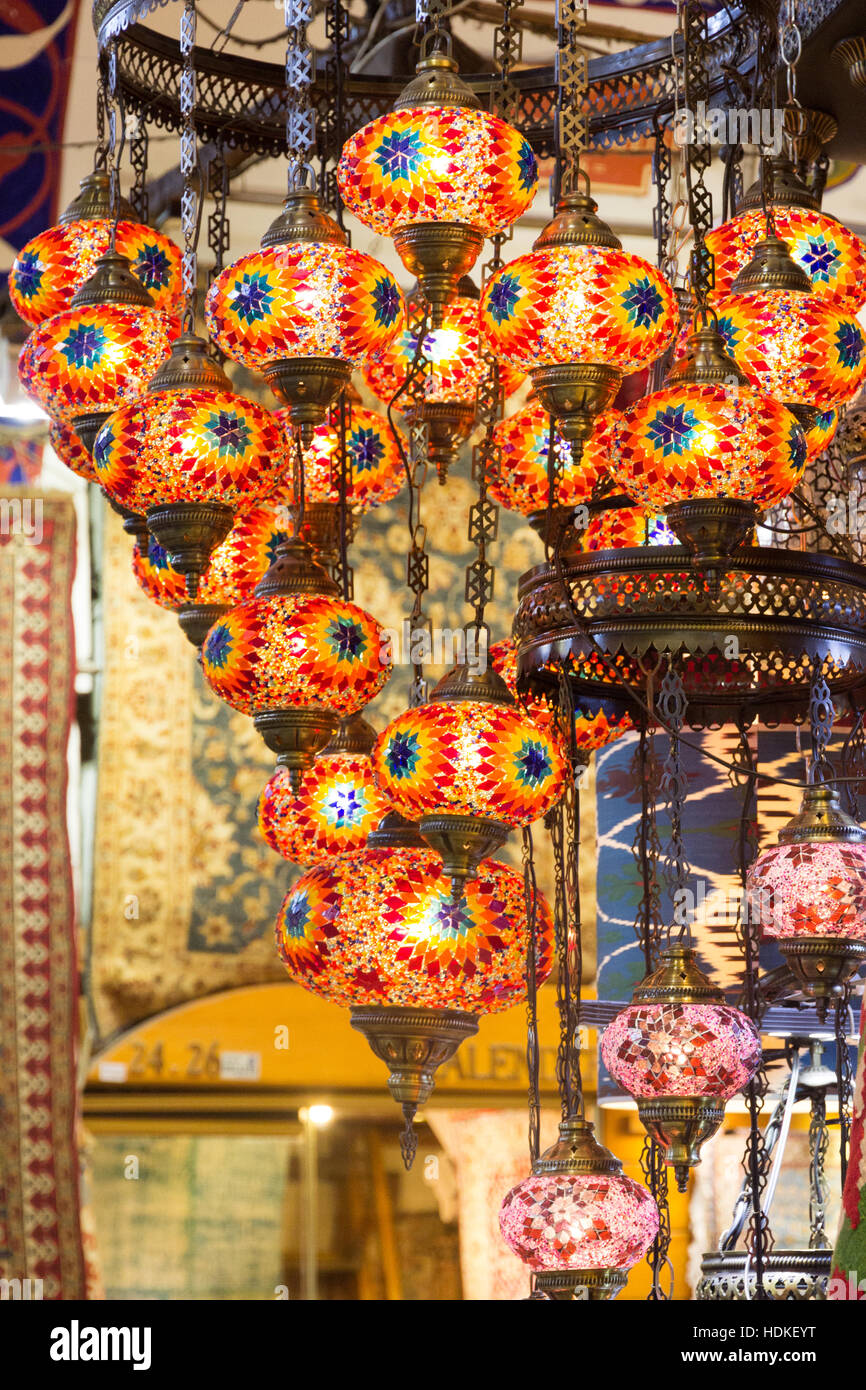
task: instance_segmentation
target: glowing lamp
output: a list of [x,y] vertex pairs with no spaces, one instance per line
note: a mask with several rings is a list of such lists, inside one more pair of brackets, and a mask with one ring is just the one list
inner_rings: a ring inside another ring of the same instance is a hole
[[209,631],[202,647],[202,672],[215,694],[234,708],[250,715],[268,747],[278,755],[278,765],[290,768],[293,786],[334,734],[338,720],[356,713],[379,693],[391,674],[391,660],[382,628],[364,609],[340,599],[337,587],[303,542],[292,539],[279,546],[276,559],[251,598],[225,612]]
[[426,841],[440,852],[446,872],[451,876],[456,893],[473,876],[481,859],[504,843],[511,828],[531,823],[549,810],[562,793],[566,769],[562,754],[550,735],[517,706],[502,677],[490,668],[478,675],[462,665],[443,677],[427,703],[400,714],[380,736],[373,756],[378,785],[393,806],[408,819],[420,818],[420,831]]
[[[537,399],[533,399],[517,413],[497,423],[492,431],[499,454],[498,475],[488,488],[490,495],[505,507],[530,517],[533,524],[544,523],[549,500],[549,472],[550,440],[549,415]],[[556,507],[569,508],[587,505],[610,481],[607,463],[614,423],[618,418],[618,412],[610,410],[596,420],[591,434],[580,451],[574,450],[561,435],[555,433],[554,446],[556,453]]]
[[866,959],[866,831],[842,810],[837,792],[823,782],[807,788],[800,811],[779,834],[779,842],[762,853],[748,871],[749,912],[761,922],[764,937],[774,939],[798,981],[814,996],[822,1022],[830,999],[841,992],[845,984]]
[[[556,712],[543,697],[532,694],[521,695],[518,691],[517,680],[518,674],[516,646],[513,639],[506,639],[491,646],[488,655],[491,666],[504,680],[510,692],[538,727],[546,731],[567,762],[571,750],[568,732],[557,727]],[[574,712],[574,743],[576,752],[588,761],[589,753],[614,741],[635,726],[627,711],[610,711],[600,708],[592,712],[577,708]]]
[[53,420],[49,426],[48,437],[50,446],[61,461],[74,473],[88,482],[97,481],[91,455],[71,425]]
[[454,60],[439,51],[421,61],[416,76],[401,93],[394,110],[364,126],[345,143],[336,174],[345,205],[373,232],[391,237],[404,265],[417,277],[438,326],[444,306],[456,296],[459,279],[472,269],[485,236],[492,235],[519,219],[533,200],[537,184],[537,165],[530,145],[517,131],[495,115],[481,109],[479,100],[460,78]]
[[617,1082],[637,1100],[639,1117],[647,1132],[662,1147],[666,1164],[673,1166],[680,1191],[686,1190],[689,1169],[700,1162],[700,1146],[718,1130],[724,1116],[725,1101],[744,1088],[758,1069],[761,1059],[760,1037],[751,1019],[725,1003],[723,994],[696,966],[694,948],[677,945],[661,949],[659,968],[644,979],[634,992],[632,1003],[607,1026],[601,1041],[603,1062]]
[[258,803],[258,826],[268,845],[287,860],[306,866],[318,863],[335,855],[349,853],[362,849],[389,809],[375,782],[370,754],[375,741],[375,731],[359,714],[342,722],[335,736],[316,758],[311,768],[303,774],[297,793],[292,790],[287,769],[278,768],[265,787]]
[[529,373],[543,407],[558,419],[561,433],[573,444],[590,438],[595,417],[612,405],[623,375],[646,367],[666,349],[676,334],[678,319],[675,295],[660,272],[647,261],[623,251],[618,238],[596,215],[596,204],[587,194],[569,193],[560,201],[556,216],[536,240],[533,251],[507,264],[489,281],[482,298],[481,327],[498,358]]
[[622,1174],[622,1163],[595,1139],[592,1124],[573,1115],[560,1124],[558,1141],[534,1163],[532,1174],[507,1193],[500,1211],[500,1229],[505,1243],[534,1272],[536,1290],[555,1301],[585,1300],[602,1301],[616,1297],[626,1283],[627,1273],[646,1254],[659,1230],[659,1216],[656,1204],[647,1189]]
[[24,389],[56,420],[72,426],[87,448],[91,450],[98,430],[110,413],[126,402],[134,400],[167,355],[178,325],[164,312],[153,307],[149,294],[130,272],[127,262],[119,255],[108,254],[98,259],[97,269],[73,298],[71,307],[42,322],[34,329],[19,360],[19,378]]
[[265,235],[261,249],[240,258],[215,278],[206,298],[206,319],[211,336],[231,359],[261,373],[289,411],[292,425],[301,430],[304,443],[309,444],[315,426],[325,421],[327,408],[349,381],[352,369],[386,346],[402,326],[402,299],[396,281],[378,260],[348,247],[339,225],[320,211],[315,196],[305,188],[290,194],[284,211]]

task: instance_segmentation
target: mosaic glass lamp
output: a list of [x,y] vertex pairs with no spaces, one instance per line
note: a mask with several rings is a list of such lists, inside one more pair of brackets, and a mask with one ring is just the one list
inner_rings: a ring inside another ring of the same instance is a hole
[[298,789],[301,775],[334,735],[339,719],[355,714],[377,695],[391,675],[391,659],[384,632],[374,618],[354,604],[341,600],[338,588],[304,542],[290,538],[278,548],[276,559],[250,598],[223,614],[209,631],[202,647],[202,671],[213,692],[234,708],[250,715],[268,747],[278,755],[278,765],[289,769],[292,788]]
[[370,754],[377,734],[360,714],[342,721],[334,737],[303,775],[297,793],[293,793],[286,768],[278,768],[265,786],[258,803],[258,827],[267,844],[284,858],[307,867],[339,854],[346,854],[362,849],[389,809],[375,782]]
[[558,799],[564,789],[566,769],[562,753],[550,735],[518,707],[503,678],[490,667],[481,674],[459,665],[439,682],[426,703],[401,713],[380,736],[373,756],[378,785],[394,808],[408,819],[420,818],[421,835],[440,855],[457,894],[476,871],[480,861],[504,843],[511,828],[528,824],[542,816]]
[[206,297],[206,320],[211,335],[228,357],[262,374],[290,414],[291,425],[300,430],[305,447],[310,443],[315,427],[325,422],[327,409],[348,382],[353,369],[387,346],[403,325],[402,297],[393,276],[373,257],[349,248],[340,226],[320,210],[313,192],[303,187],[289,194],[283,213],[266,232],[261,249],[240,258],[215,277]]
[[[522,696],[518,693],[517,678],[518,674],[516,646],[512,639],[506,639],[491,646],[488,655],[490,663],[494,670],[503,677],[510,692],[534,722],[548,733],[567,761],[570,754],[570,741],[565,730],[560,731],[557,727],[554,711],[541,696],[529,694]],[[614,741],[636,726],[626,710],[609,711],[600,707],[592,711],[575,708],[575,751],[587,761],[590,753]]]
[[596,215],[596,203],[585,193],[572,192],[560,200],[556,215],[536,240],[532,252],[508,263],[490,279],[482,298],[481,324],[494,352],[502,360],[529,373],[543,408],[558,419],[560,431],[571,444],[583,443],[592,434],[595,418],[612,405],[623,376],[648,366],[671,344],[677,331],[678,314],[675,294],[659,271],[647,261],[623,251],[617,236]]
[[392,111],[367,124],[346,141],[336,174],[344,203],[362,223],[376,233],[392,237],[403,264],[418,278],[423,295],[432,308],[434,328],[440,325],[445,305],[455,298],[460,278],[472,269],[484,240],[519,219],[531,203],[537,187],[537,166],[532,149],[520,133],[497,116],[482,109],[479,100],[458,75],[456,62],[446,53],[434,52],[419,63],[416,77],[405,87]]
[[499,1218],[504,1243],[533,1271],[536,1290],[557,1301],[585,1300],[602,1301],[616,1297],[625,1285],[628,1271],[644,1257],[659,1231],[659,1215],[655,1201],[644,1187],[622,1174],[622,1165],[594,1136],[593,1125],[573,1115],[560,1124],[559,1139],[534,1163],[532,1174],[512,1189],[504,1199]]
[[175,320],[154,306],[149,294],[133,276],[124,257],[111,253],[99,258],[95,271],[73,298],[70,307],[41,322],[32,332],[19,359],[19,378],[23,387],[53,419],[72,426],[87,448],[92,450],[96,435],[108,416],[125,402],[134,400],[166,357],[179,328]]
[[[414,1149],[411,1125],[416,1111],[432,1094],[437,1068],[452,1057],[462,1041],[477,1032],[479,1016],[507,1009],[524,997],[528,926],[522,874],[494,860],[485,860],[456,902],[438,856],[426,846],[414,826],[392,812],[369,838],[367,848],[332,858],[308,869],[285,899],[276,924],[277,949],[288,972],[298,984],[352,1011],[351,1021],[389,1068],[389,1091],[408,1121],[403,1154],[409,1163]],[[539,983],[548,977],[552,963],[553,922],[546,901],[538,895],[535,934]]]
[[88,482],[97,482],[91,453],[87,449],[71,425],[58,421],[52,421],[49,426],[48,435],[49,444],[63,464],[74,473]]
[[646,1130],[664,1151],[665,1163],[673,1167],[680,1191],[686,1191],[689,1169],[700,1162],[700,1146],[718,1130],[724,1116],[725,1102],[746,1086],[761,1064],[761,1042],[755,1026],[744,1013],[725,1004],[723,993],[697,967],[694,948],[678,944],[661,949],[659,967],[636,987],[631,1004],[608,1025],[602,1037],[602,1059],[616,1082],[637,1100],[639,1117]]
[[779,834],[778,844],[765,850],[749,869],[748,886],[750,912],[761,921],[764,936],[775,941],[799,983],[814,996],[820,1017],[825,1017],[828,1003],[866,960],[866,831],[842,809],[837,792],[824,782],[807,788],[800,811]]
[[149,531],[165,550],[171,567],[186,577],[191,601],[196,601],[198,584],[213,551],[228,534],[237,510],[253,506],[272,490],[290,465],[289,441],[275,418],[260,403],[235,394],[225,373],[209,355],[205,341],[192,333],[183,333],[173,346],[171,357],[151,379],[144,394],[117,410],[100,429],[93,452],[97,481],[116,502],[146,518]]
[[[837,219],[820,210],[818,199],[799,178],[790,160],[780,157],[769,161],[771,176],[766,202],[771,211],[776,234],[788,245],[792,259],[808,274],[812,293],[835,304],[847,313],[855,316],[866,300],[866,244]],[[706,245],[714,260],[713,299],[720,300],[727,298],[737,277],[750,261],[758,242],[765,236],[766,218],[762,205],[761,185],[759,181],[748,191],[736,216],[706,234]]]

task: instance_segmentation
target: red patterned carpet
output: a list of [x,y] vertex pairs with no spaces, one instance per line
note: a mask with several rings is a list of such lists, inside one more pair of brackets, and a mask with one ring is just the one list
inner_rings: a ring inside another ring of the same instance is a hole
[[77,975],[74,909],[66,823],[67,745],[73,706],[74,653],[70,598],[75,561],[75,518],[71,499],[58,495],[27,499],[18,492],[17,497],[43,509],[24,514],[25,527],[15,524],[15,515],[0,510],[0,1279],[43,1281],[32,1288],[31,1297],[78,1299],[85,1295],[85,1271],[80,1228],[78,1156],[75,1143],[76,1093],[74,1042],[77,1035]]

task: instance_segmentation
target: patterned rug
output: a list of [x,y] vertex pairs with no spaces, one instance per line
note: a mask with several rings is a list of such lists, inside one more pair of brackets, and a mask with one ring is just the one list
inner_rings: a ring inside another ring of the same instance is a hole
[[28,535],[13,525],[0,535],[0,1067],[0,1279],[42,1282],[17,1289],[18,1296],[73,1299],[85,1297],[85,1270],[79,1215],[79,1163],[75,1139],[76,1085],[74,1042],[77,1035],[78,978],[73,897],[66,822],[67,746],[73,708],[74,655],[70,597],[75,561],[75,517],[71,498],[54,494],[36,498],[22,492],[15,496],[32,501],[41,524]]

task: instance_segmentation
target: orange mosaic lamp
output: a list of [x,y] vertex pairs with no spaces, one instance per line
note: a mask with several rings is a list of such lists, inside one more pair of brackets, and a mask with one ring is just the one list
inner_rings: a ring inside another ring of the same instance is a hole
[[713,567],[714,562],[737,547],[754,526],[758,513],[775,505],[795,488],[806,464],[806,443],[800,424],[786,407],[748,384],[744,374],[725,353],[720,332],[710,324],[690,336],[686,355],[674,364],[662,389],[629,406],[614,429],[609,468],[624,492],[648,512],[664,513],[673,532]]
[[190,601],[196,601],[197,587],[214,548],[227,536],[237,511],[251,507],[271,491],[289,466],[289,446],[284,432],[266,408],[233,392],[228,378],[208,354],[206,342],[190,332],[179,336],[168,360],[149,382],[145,394],[117,410],[101,427],[94,446],[94,463],[98,482],[113,501],[129,511],[146,516],[148,530],[165,549],[172,568],[186,577]]
[[24,389],[54,419],[73,426],[87,448],[92,448],[97,432],[109,414],[127,401],[134,400],[166,357],[179,325],[163,311],[153,307],[149,294],[131,274],[127,262],[118,255],[109,253],[99,259],[95,272],[73,298],[71,306],[35,327],[19,360],[19,378]]
[[441,680],[426,703],[397,716],[380,736],[373,756],[378,785],[395,809],[410,820],[420,817],[421,835],[440,854],[457,894],[476,871],[480,860],[503,844],[511,828],[531,824],[555,804],[564,789],[567,765],[555,740],[517,705],[503,678],[490,667],[481,674],[460,665]]
[[670,345],[677,331],[678,315],[674,292],[659,271],[644,259],[625,252],[612,230],[596,216],[596,204],[586,193],[569,193],[559,202],[557,213],[534,244],[533,251],[510,262],[491,278],[482,297],[481,328],[500,360],[529,372],[543,407],[558,419],[561,433],[572,443],[585,442],[591,435],[595,418],[612,405],[623,375],[647,367]]
[[819,411],[804,431],[808,461],[818,457],[827,447],[834,437],[839,426],[840,418],[839,412],[833,408],[828,410]]
[[[54,226],[36,235],[16,255],[8,280],[10,300],[19,316],[31,325],[37,325],[68,309],[73,297],[95,271],[98,261],[109,251],[113,220],[106,216]],[[120,220],[116,230],[116,251],[128,261],[131,273],[149,294],[152,306],[174,316],[178,315],[182,306],[181,254],[177,246],[165,235],[136,221]]]
[[794,410],[807,428],[812,424],[818,411],[832,409],[853,399],[866,379],[866,338],[857,320],[834,302],[811,292],[811,282],[803,269],[792,260],[785,242],[770,234],[757,244],[754,256],[734,282],[730,295],[717,305],[717,324],[729,355],[753,385],[766,395]]
[[[550,449],[549,415],[538,399],[532,399],[517,413],[497,423],[493,431],[494,442],[499,451],[498,476],[488,485],[488,493],[503,506],[527,516],[547,508],[549,499],[548,461]],[[609,410],[595,421],[593,430],[578,458],[564,437],[556,433],[554,444],[557,454],[556,501],[558,506],[569,507],[588,504],[610,478],[607,463],[614,423],[619,417],[619,412]]]
[[300,776],[334,734],[338,720],[356,713],[380,693],[391,673],[391,658],[384,632],[375,619],[355,604],[343,601],[336,586],[305,543],[291,538],[278,548],[277,557],[251,598],[229,609],[210,629],[202,647],[202,672],[214,693],[234,708],[250,715],[268,747],[278,755],[278,765],[289,768],[293,787],[298,788]]
[[670,546],[679,544],[676,536],[661,515],[648,514],[639,507],[622,506],[608,508],[592,517],[586,529],[585,546],[587,551],[611,550],[649,546]]
[[[392,500],[405,484],[405,471],[397,440],[385,417],[354,403],[347,405],[345,440],[347,463],[346,503],[352,512],[359,514]],[[338,506],[340,499],[340,429],[338,408],[334,407],[331,418],[316,427],[309,445],[304,452],[304,491],[306,504]],[[295,504],[289,474],[281,495],[289,506]],[[279,410],[274,413],[277,420],[291,429],[289,411]],[[402,433],[397,432],[405,450],[409,448]]]
[[378,234],[391,236],[403,263],[418,279],[423,295],[431,307],[434,326],[439,326],[445,306],[455,298],[460,278],[472,269],[485,238],[518,221],[532,201],[538,184],[535,154],[523,136],[499,117],[481,109],[479,100],[459,76],[456,63],[446,53],[436,52],[420,61],[416,76],[401,93],[393,111],[367,124],[345,143],[336,175],[345,206],[366,226]]
[[[818,199],[801,181],[789,159],[778,158],[768,161],[772,176],[765,197],[777,236],[786,243],[793,259],[808,275],[812,293],[831,302],[847,313],[855,316],[866,300],[866,244],[840,221],[819,208]],[[748,191],[736,216],[706,234],[706,245],[714,260],[713,300],[722,301],[732,292],[734,282],[750,261],[758,243],[765,237],[766,221],[759,181]]]
[[258,802],[258,827],[267,844],[286,859],[306,867],[332,857],[360,850],[388,812],[388,803],[376,785],[370,756],[377,734],[361,715],[342,721],[336,734],[301,778],[297,793],[292,788],[287,770],[278,767],[266,785]]
[[[390,1095],[402,1106],[407,1125],[402,1144],[404,1161],[409,1167],[416,1147],[411,1120],[433,1091],[436,1068],[452,1057],[463,1040],[476,1034],[479,1016],[506,1010],[524,998],[529,927],[522,874],[488,858],[456,902],[438,856],[423,843],[415,827],[389,815],[362,850],[332,858],[309,869],[287,895],[276,923],[277,950],[291,978],[312,992],[351,1011],[351,1025],[365,1035],[374,1053],[388,1065]],[[553,922],[545,898],[537,894],[534,937],[538,984],[549,976],[553,957]]]
[[[443,307],[439,327],[428,326],[421,345],[421,356],[426,364],[423,376],[423,399],[419,414],[428,427],[429,457],[443,483],[462,443],[469,437],[475,422],[477,390],[487,370],[480,332],[478,296],[470,280],[462,280],[457,297]],[[419,406],[410,388],[402,391],[413,369],[424,319],[423,303],[417,294],[406,300],[407,324],[385,351],[370,359],[361,370],[366,385],[381,401],[390,404],[411,423]],[[500,374],[500,384],[506,397],[519,386],[523,374],[505,366]]]
[[49,426],[48,436],[49,444],[62,463],[78,476],[89,482],[97,481],[91,455],[71,425],[56,421],[52,421]]
[[284,211],[264,236],[261,249],[240,258],[214,279],[206,298],[206,320],[211,336],[231,359],[262,374],[290,414],[292,425],[300,429],[305,445],[310,442],[314,428],[325,421],[327,409],[349,381],[352,369],[386,346],[399,331],[403,322],[402,297],[393,276],[375,258],[349,248],[338,224],[321,212],[314,194],[304,187],[289,194]]
[[[506,639],[491,646],[488,655],[491,666],[502,676],[511,694],[523,708],[535,724],[547,732],[566,760],[570,757],[569,739],[566,731],[558,729],[554,710],[542,697],[530,694],[521,696],[518,692],[517,681],[518,674],[516,645],[512,639]],[[594,710],[574,709],[575,749],[579,755],[586,755],[614,741],[636,726],[626,710],[608,710],[600,706]]]

